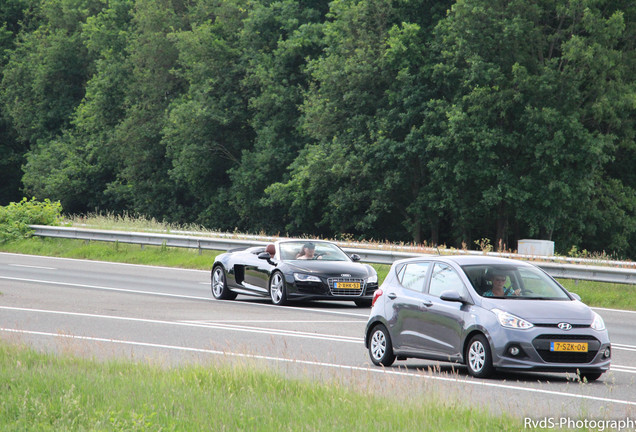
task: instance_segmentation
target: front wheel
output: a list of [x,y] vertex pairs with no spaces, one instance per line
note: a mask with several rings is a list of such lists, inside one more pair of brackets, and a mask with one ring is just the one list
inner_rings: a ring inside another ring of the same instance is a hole
[[224,271],[222,265],[218,265],[212,269],[211,286],[211,290],[214,298],[221,300],[232,300],[236,298],[237,294],[229,290],[226,280]]
[[271,276],[269,286],[269,290],[271,299],[273,304],[276,305],[282,306],[287,304],[287,296],[284,277],[281,273],[277,271]]
[[396,358],[393,352],[392,344],[390,336],[385,326],[381,324],[377,324],[372,330],[368,348],[369,354],[372,361],[375,365],[388,367],[392,365]]
[[585,382],[583,381],[592,382],[598,380],[603,373],[604,372],[580,372],[579,377],[580,381]]
[[482,378],[490,376],[493,372],[492,357],[489,344],[485,336],[480,334],[473,337],[469,343],[466,352],[466,366],[467,364],[469,374],[475,377]]

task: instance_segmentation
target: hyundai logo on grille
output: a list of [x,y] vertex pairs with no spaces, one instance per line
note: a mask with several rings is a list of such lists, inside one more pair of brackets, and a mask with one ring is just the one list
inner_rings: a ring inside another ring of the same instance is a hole
[[351,277],[351,274],[341,274],[341,277]]
[[572,329],[572,325],[568,323],[564,322],[558,324],[558,328],[562,330],[567,331]]

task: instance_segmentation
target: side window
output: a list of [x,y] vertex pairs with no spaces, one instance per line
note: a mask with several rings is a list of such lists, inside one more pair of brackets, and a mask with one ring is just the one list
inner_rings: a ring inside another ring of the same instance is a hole
[[455,270],[448,265],[443,263],[436,263],[433,269],[430,285],[429,294],[439,297],[443,291],[454,290],[463,296],[467,296],[467,291],[459,276]]
[[409,263],[402,269],[401,274],[400,282],[404,287],[417,292],[423,292],[426,281],[426,277],[430,264],[427,262],[419,262],[415,263]]

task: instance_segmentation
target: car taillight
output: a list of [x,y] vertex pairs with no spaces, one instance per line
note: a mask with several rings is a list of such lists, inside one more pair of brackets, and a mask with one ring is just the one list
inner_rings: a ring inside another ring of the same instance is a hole
[[383,292],[381,289],[379,289],[375,291],[372,302],[372,307],[373,307],[377,299],[381,296],[382,296]]

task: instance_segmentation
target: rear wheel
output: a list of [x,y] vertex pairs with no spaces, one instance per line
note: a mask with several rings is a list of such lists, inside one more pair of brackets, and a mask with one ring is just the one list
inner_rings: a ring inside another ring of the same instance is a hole
[[375,365],[388,367],[392,365],[396,358],[393,352],[392,343],[388,331],[384,325],[378,323],[372,330],[368,348],[370,357],[372,361]]
[[236,298],[237,294],[229,290],[227,284],[223,267],[220,265],[218,265],[212,269],[211,286],[211,290],[214,298],[221,300],[232,300]]
[[469,374],[475,377],[482,378],[489,377],[493,373],[492,358],[489,344],[485,336],[478,334],[471,339],[468,345],[465,356]]
[[276,271],[271,275],[269,286],[270,296],[273,304],[282,306],[287,304],[287,296],[284,278],[280,272]]

